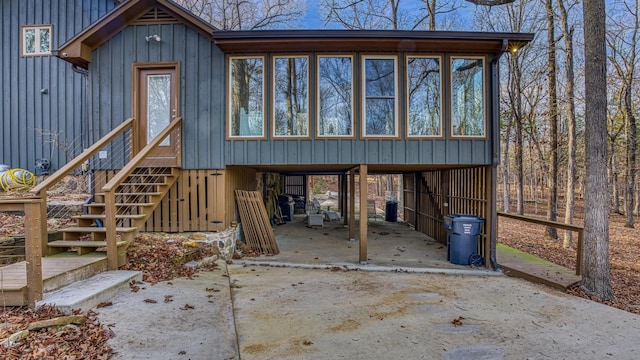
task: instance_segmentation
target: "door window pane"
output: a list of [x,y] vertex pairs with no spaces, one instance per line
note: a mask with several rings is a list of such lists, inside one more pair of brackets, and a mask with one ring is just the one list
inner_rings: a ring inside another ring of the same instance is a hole
[[353,109],[352,105],[353,77],[353,71],[352,58],[349,56],[322,56],[318,58],[318,136],[353,136]]
[[229,131],[231,137],[264,137],[264,121],[263,110],[264,106],[263,91],[264,82],[263,75],[263,66],[264,60],[260,57],[254,58],[230,58],[230,110]]
[[441,127],[441,89],[440,58],[428,57],[408,57],[407,61],[408,121],[408,137],[435,136],[441,136],[442,132]]
[[[147,91],[148,96],[147,107],[147,143],[152,140],[171,122],[171,107],[170,103],[171,95],[171,75],[149,75],[147,78]],[[161,145],[166,146],[170,144],[170,136],[168,136],[162,141]]]
[[274,57],[274,136],[308,136],[308,57]]
[[369,57],[364,57],[364,89],[365,93],[364,120],[364,136],[396,136],[397,126],[397,116],[396,79],[396,57],[375,58]]
[[452,135],[457,136],[485,136],[485,100],[484,77],[484,58],[457,58],[453,57],[451,61],[451,67]]

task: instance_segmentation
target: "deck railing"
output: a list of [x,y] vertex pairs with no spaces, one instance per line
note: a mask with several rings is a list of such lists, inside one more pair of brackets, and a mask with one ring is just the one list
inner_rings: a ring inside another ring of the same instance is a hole
[[175,131],[178,135],[178,141],[174,145],[174,151],[177,157],[177,165],[181,166],[181,147],[179,138],[180,134],[179,130],[181,126],[182,118],[179,117],[175,119],[166,127],[150,142],[142,149],[102,188],[105,198],[105,219],[104,224],[106,232],[106,245],[108,264],[109,269],[115,270],[118,266],[118,261],[116,231],[116,191],[119,185],[132,174],[135,169],[142,165],[152,152],[156,148],[163,143],[163,141]]
[[503,212],[497,212],[497,215],[504,217],[518,220],[536,224],[554,227],[559,229],[573,231],[577,232],[578,235],[576,253],[576,270],[575,268],[576,275],[582,275],[582,270],[583,254],[582,252],[584,231],[583,227],[559,222],[551,221],[530,217],[514,214]]

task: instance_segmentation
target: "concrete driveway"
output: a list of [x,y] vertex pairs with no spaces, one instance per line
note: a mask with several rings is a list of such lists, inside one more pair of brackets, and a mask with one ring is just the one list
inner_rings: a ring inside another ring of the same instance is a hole
[[[640,316],[575,297],[518,279],[501,276],[488,276],[481,273],[460,275],[395,271],[346,271],[344,267],[313,269],[250,265],[237,261],[226,269],[223,262],[219,270],[200,274],[192,280],[180,279],[155,285],[142,284],[139,291],[120,294],[110,307],[98,309],[100,322],[110,326],[116,336],[109,343],[118,352],[114,359],[468,359],[640,359]],[[168,295],[172,301],[163,301]]]

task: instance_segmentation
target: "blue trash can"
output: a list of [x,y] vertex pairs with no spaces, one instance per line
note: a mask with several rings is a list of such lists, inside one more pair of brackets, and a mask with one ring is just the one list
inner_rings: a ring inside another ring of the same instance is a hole
[[459,214],[449,214],[444,217],[444,225],[447,230],[447,260],[454,264],[463,265],[471,265],[473,260],[473,265],[482,265],[477,263],[478,255],[478,245],[477,238],[481,230],[481,226],[485,219],[473,215]]

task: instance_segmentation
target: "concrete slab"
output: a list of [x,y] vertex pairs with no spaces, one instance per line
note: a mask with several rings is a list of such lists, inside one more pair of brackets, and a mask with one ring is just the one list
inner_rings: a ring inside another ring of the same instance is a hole
[[60,311],[69,314],[75,309],[87,310],[97,305],[102,302],[107,301],[113,297],[119,292],[129,288],[129,282],[133,280],[142,281],[142,273],[137,271],[130,271],[118,270],[116,271],[109,271],[98,274],[84,280],[78,281],[50,293],[45,293],[42,301],[38,302],[38,306],[49,304],[55,305]]

